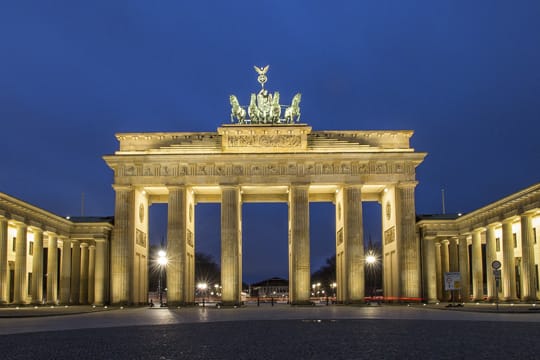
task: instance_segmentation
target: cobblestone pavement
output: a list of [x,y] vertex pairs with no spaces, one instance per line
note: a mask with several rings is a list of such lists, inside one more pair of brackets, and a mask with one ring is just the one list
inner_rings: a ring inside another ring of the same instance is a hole
[[198,308],[164,309],[131,308],[60,316],[17,318],[0,317],[0,342],[0,359],[245,359],[458,359],[462,358],[489,359],[509,358],[536,359],[540,357],[540,314],[441,311],[437,308],[399,306],[294,308],[286,306],[232,309]]

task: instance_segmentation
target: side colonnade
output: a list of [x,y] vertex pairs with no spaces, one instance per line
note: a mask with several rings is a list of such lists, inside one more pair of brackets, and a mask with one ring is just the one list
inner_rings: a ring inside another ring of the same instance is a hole
[[[540,184],[536,184],[487,206],[464,215],[419,216],[417,225],[423,251],[423,278],[424,298],[430,302],[455,300],[463,302],[496,301],[514,302],[518,301],[533,302],[540,299],[539,273],[540,259],[540,243],[537,235],[540,228]],[[444,275],[448,272],[459,272],[460,276],[459,289],[452,294],[445,285]],[[495,269],[492,263],[496,261],[495,267],[500,263],[500,269]]]
[[103,304],[108,302],[108,249],[112,227],[112,218],[62,218],[0,192],[0,304],[48,304],[52,305],[63,304]]

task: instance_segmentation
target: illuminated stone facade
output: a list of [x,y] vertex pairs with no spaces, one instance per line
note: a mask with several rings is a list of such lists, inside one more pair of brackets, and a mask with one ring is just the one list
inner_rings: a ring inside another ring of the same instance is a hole
[[[419,216],[417,227],[422,248],[423,264],[423,297],[430,302],[451,300],[451,293],[445,290],[444,281],[444,273],[450,271],[460,272],[461,277],[460,288],[457,294],[460,301],[500,300],[510,302],[519,301],[536,301],[540,296],[539,278],[540,254],[540,245],[538,234],[540,227],[540,183],[532,186],[470,213],[460,216],[445,215],[433,216]],[[496,281],[496,277],[491,264],[496,260],[501,263],[500,281]]]
[[113,227],[112,218],[63,218],[0,192],[0,304],[60,304],[106,304],[109,300],[109,249]]
[[302,124],[233,124],[220,126],[216,132],[167,133],[136,133],[118,134],[119,150],[103,158],[114,172],[114,188],[116,192],[115,226],[111,250],[111,303],[140,303],[146,301],[148,248],[146,242],[137,241],[148,237],[148,206],[154,203],[168,203],[168,303],[173,305],[194,303],[195,206],[201,202],[221,203],[221,249],[222,299],[225,304],[241,303],[242,265],[242,204],[248,202],[287,202],[289,211],[289,292],[291,304],[308,303],[310,298],[310,260],[309,203],[322,201],[335,203],[337,272],[337,300],[344,303],[362,302],[364,297],[364,256],[362,214],[362,201],[376,201],[383,204],[382,221],[384,234],[383,257],[385,295],[394,298],[419,298],[421,294],[421,272],[418,241],[415,231],[414,191],[416,184],[415,170],[427,154],[416,152],[408,144],[413,131],[312,131],[310,126]]

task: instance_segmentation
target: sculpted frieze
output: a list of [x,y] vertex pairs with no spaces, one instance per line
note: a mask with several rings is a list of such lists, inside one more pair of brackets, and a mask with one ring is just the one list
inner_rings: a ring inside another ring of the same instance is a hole
[[410,162],[399,161],[395,162],[390,161],[386,162],[373,160],[368,162],[348,161],[322,162],[309,161],[307,162],[301,161],[252,163],[240,164],[214,163],[191,163],[169,164],[149,164],[141,165],[127,164],[118,169],[118,176],[215,176],[219,177],[228,176],[274,176],[287,175],[291,176],[318,175],[377,175],[381,174],[414,175],[414,164]]
[[276,135],[272,135],[264,134],[260,135],[256,134],[257,135],[229,135],[227,138],[228,144],[227,142],[228,147],[245,147],[249,146],[272,147],[300,147],[302,143],[302,138],[298,135],[286,135],[282,134]]

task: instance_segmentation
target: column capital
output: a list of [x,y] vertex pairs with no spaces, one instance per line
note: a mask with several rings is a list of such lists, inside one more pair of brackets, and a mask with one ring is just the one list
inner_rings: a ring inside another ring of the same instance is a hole
[[448,239],[444,239],[440,241],[440,244],[446,245],[449,244],[450,241]]
[[166,187],[168,191],[175,190],[182,190],[186,188],[186,186],[182,184],[176,184],[174,185],[166,185]]
[[513,216],[509,218],[502,219],[501,222],[503,225],[506,224],[512,224],[516,220],[514,216]]
[[86,242],[81,242],[80,245],[81,248],[86,247],[87,247],[90,245]]
[[134,189],[135,188],[131,185],[127,185],[113,184],[112,186],[115,191],[129,191]]
[[406,181],[402,182],[399,182],[395,184],[396,188],[414,188],[417,186],[418,182],[419,181]]
[[441,242],[436,241],[435,244],[436,247],[441,247]]
[[34,233],[44,233],[44,232],[43,228],[33,225],[31,225],[29,226],[29,230],[30,230]]

